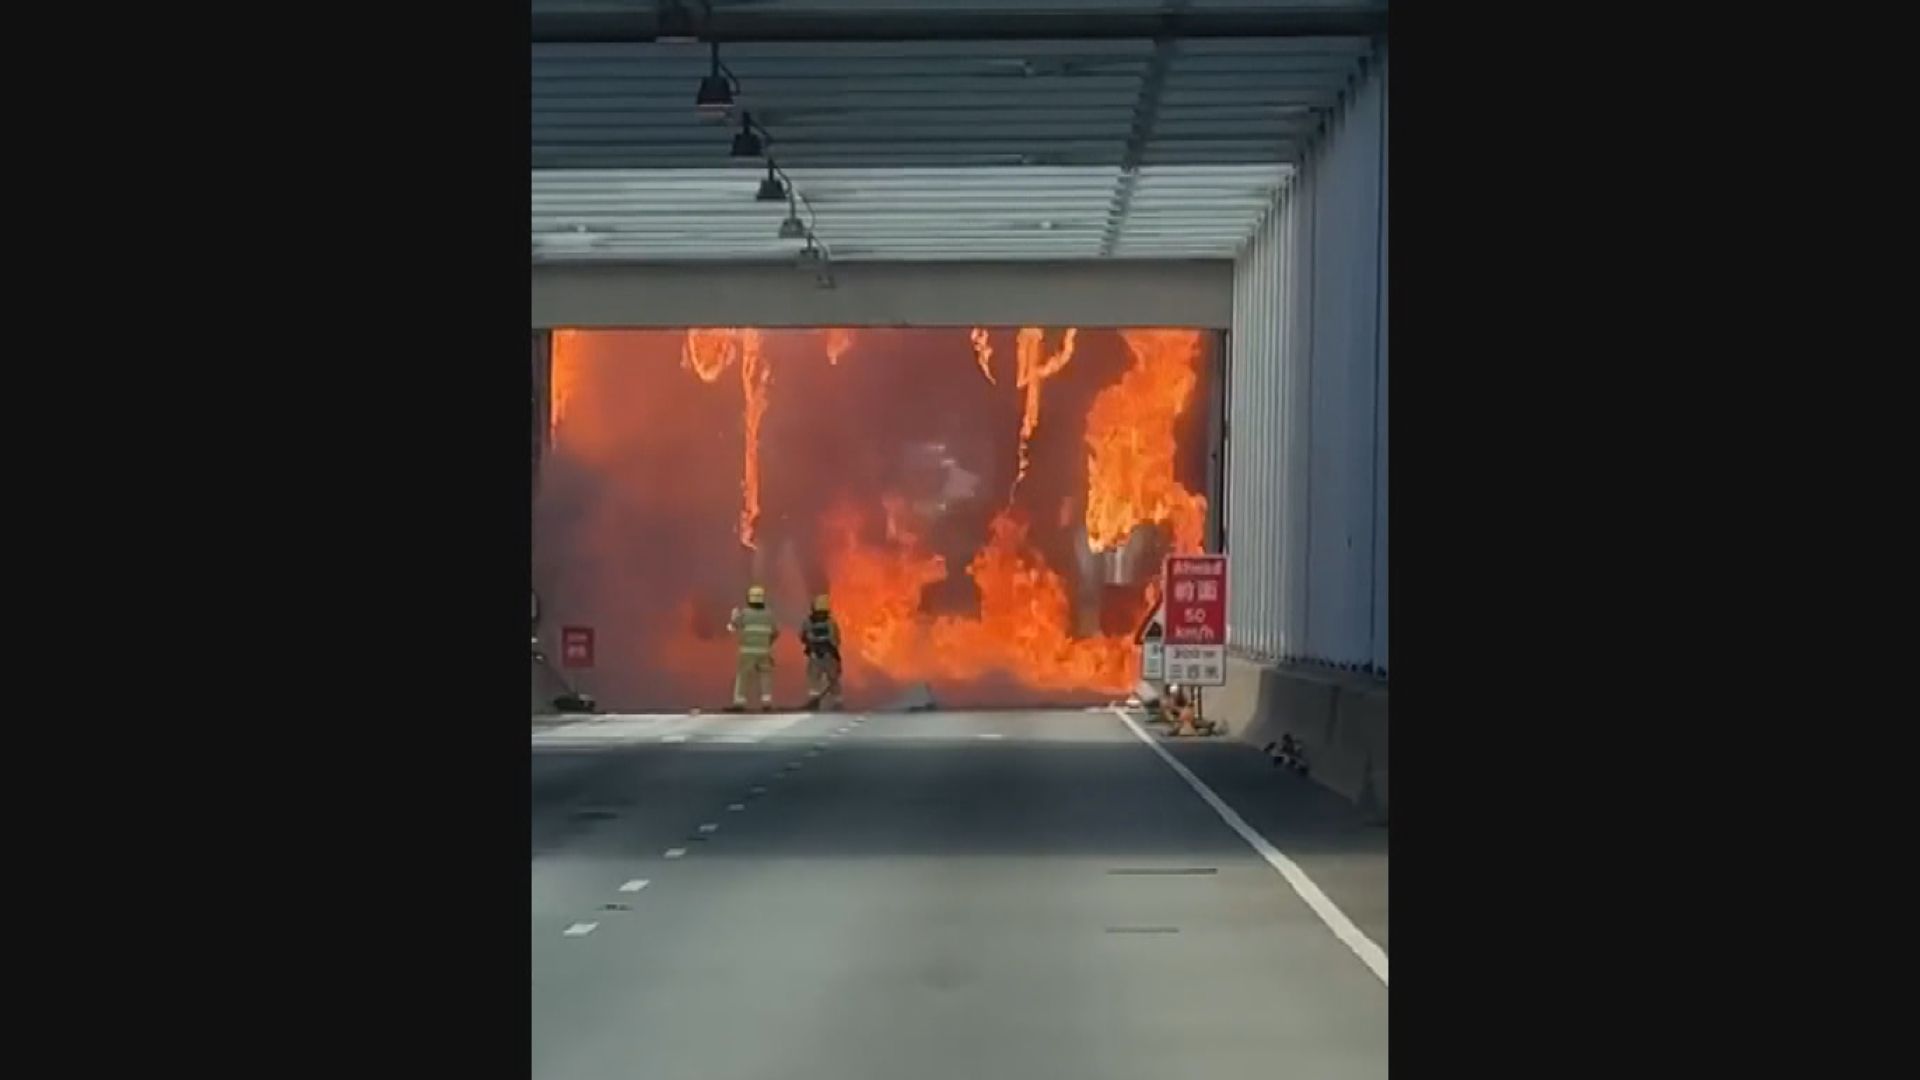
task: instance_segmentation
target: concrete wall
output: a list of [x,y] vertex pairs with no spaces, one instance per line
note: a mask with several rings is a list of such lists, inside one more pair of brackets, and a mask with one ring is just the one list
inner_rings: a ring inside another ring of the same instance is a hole
[[1288,732],[1305,747],[1311,778],[1384,821],[1388,811],[1388,696],[1385,682],[1358,674],[1260,662],[1229,656],[1227,686],[1206,691],[1205,707],[1208,718],[1225,723],[1230,737],[1257,747],[1276,742]]
[[835,289],[819,289],[811,277],[785,265],[533,265],[531,290],[532,328],[732,326],[787,327],[850,326],[1168,326],[1225,329],[1232,323],[1234,264],[1222,261],[1118,261],[1070,263],[856,263],[837,265]]
[[1239,740],[1261,747],[1290,733],[1305,747],[1312,778],[1384,820],[1388,806],[1387,326],[1387,64],[1383,53],[1366,66],[1235,264],[1235,307],[1229,382],[1225,522],[1232,573],[1228,619],[1228,685],[1207,695],[1207,713]]

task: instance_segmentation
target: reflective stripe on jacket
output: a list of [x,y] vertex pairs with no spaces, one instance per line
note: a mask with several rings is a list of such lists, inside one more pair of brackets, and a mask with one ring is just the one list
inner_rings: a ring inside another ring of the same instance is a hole
[[765,608],[750,607],[734,610],[728,628],[737,635],[740,653],[750,655],[765,655],[771,652],[773,642],[778,636],[778,628],[771,613]]

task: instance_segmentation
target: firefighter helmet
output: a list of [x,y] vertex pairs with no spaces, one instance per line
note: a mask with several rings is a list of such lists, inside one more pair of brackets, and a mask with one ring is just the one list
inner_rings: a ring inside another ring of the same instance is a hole
[[765,589],[759,585],[752,585],[747,591],[747,602],[750,604],[764,604],[766,599]]

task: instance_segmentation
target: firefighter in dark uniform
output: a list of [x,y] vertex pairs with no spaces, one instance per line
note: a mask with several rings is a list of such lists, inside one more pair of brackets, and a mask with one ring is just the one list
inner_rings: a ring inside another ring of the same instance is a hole
[[808,709],[837,709],[840,703],[842,664],[840,649],[841,641],[839,630],[831,615],[828,595],[817,596],[802,630],[802,642],[806,655],[810,696]]

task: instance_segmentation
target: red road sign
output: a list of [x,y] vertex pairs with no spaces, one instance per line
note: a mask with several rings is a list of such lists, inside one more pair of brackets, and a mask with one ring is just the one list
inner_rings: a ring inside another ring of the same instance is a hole
[[591,627],[570,626],[562,628],[562,665],[569,668],[591,668],[594,664],[594,632]]
[[1167,641],[1169,645],[1225,645],[1227,560],[1225,555],[1170,556],[1166,565],[1166,613]]
[[1227,562],[1225,555],[1185,555],[1168,557],[1164,569],[1165,677],[1169,682],[1185,685],[1216,686],[1225,684],[1225,661]]

